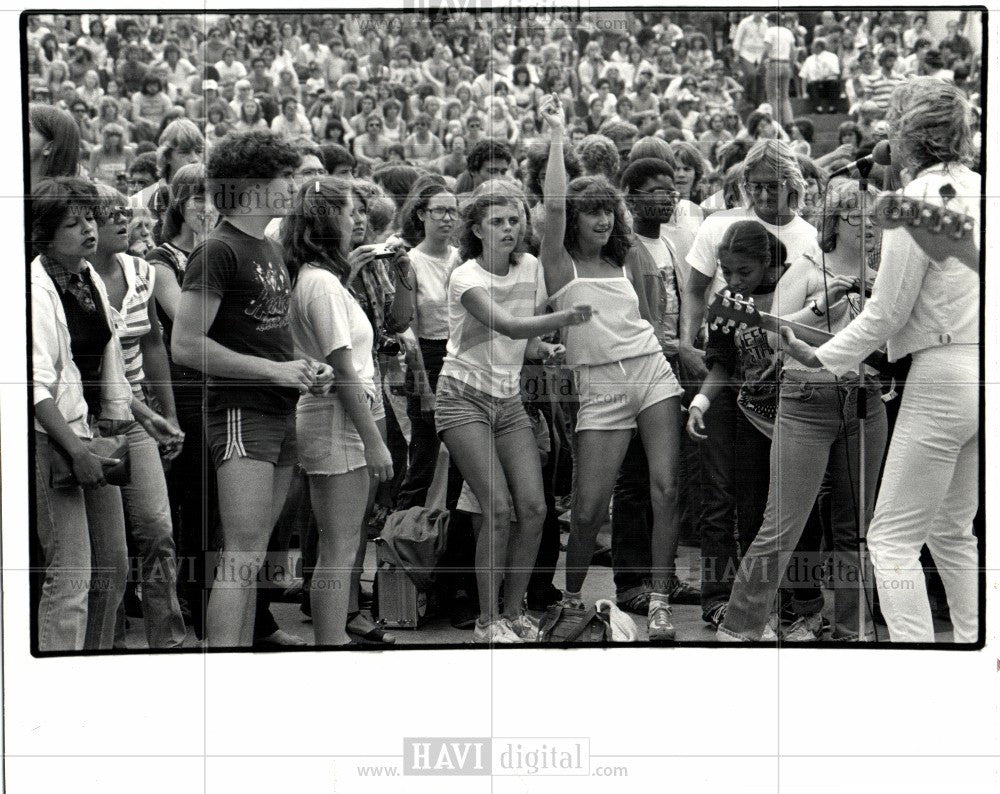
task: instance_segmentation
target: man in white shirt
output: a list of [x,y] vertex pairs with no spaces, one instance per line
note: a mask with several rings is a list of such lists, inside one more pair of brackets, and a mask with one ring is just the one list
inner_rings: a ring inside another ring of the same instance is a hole
[[807,92],[818,114],[826,111],[835,112],[835,107],[840,91],[840,62],[836,54],[827,50],[824,39],[816,38],[812,44],[812,53],[805,61],[799,71],[799,75],[805,82]]
[[760,71],[764,48],[764,34],[769,26],[762,11],[756,11],[741,20],[737,27],[733,42],[733,49],[738,58],[741,69],[744,74],[745,97],[752,106],[757,106],[763,99],[763,77]]

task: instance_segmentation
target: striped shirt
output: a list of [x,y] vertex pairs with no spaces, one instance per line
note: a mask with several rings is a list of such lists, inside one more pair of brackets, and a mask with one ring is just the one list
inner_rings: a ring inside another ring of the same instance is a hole
[[148,304],[152,296],[155,279],[155,269],[143,259],[125,254],[119,254],[118,259],[126,279],[127,289],[120,311],[111,306],[111,312],[117,334],[121,343],[124,356],[126,377],[134,394],[142,396],[141,384],[144,379],[143,362],[140,339],[151,330],[148,308]]
[[882,110],[888,108],[891,95],[895,88],[902,83],[906,82],[906,78],[894,73],[887,76],[880,70],[876,73],[871,75],[860,74],[858,79],[861,86],[866,93],[865,99],[870,100]]
[[471,387],[497,398],[509,398],[518,394],[527,339],[511,339],[483,324],[470,313],[460,301],[467,290],[478,288],[486,290],[494,303],[518,318],[531,317],[543,311],[547,296],[540,263],[533,255],[525,253],[506,275],[497,275],[483,269],[475,259],[468,260],[453,271],[448,284],[448,309],[449,335],[441,375],[459,380]]

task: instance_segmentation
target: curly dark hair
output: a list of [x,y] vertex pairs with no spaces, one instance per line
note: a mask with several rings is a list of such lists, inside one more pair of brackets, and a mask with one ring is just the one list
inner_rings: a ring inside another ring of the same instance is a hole
[[241,195],[251,188],[250,180],[273,180],[286,168],[294,169],[301,163],[301,157],[295,145],[268,130],[228,133],[213,149],[208,159],[206,172],[211,192],[221,215],[231,214],[237,210],[239,202],[232,201],[233,196]]
[[512,149],[504,142],[494,139],[485,139],[476,142],[467,154],[466,159],[467,169],[472,173],[478,172],[486,162],[493,160],[505,160],[512,163],[514,159]]
[[566,228],[564,238],[564,246],[572,253],[570,244],[572,240],[574,249],[579,235],[579,218],[581,214],[587,214],[600,210],[609,210],[613,213],[614,221],[610,238],[601,250],[601,254],[619,267],[623,267],[627,253],[631,245],[630,241],[632,230],[628,221],[621,195],[608,180],[600,176],[584,176],[573,180],[568,184],[566,207]]
[[286,265],[293,281],[304,264],[312,264],[328,269],[344,284],[351,273],[345,250],[350,244],[350,235],[344,240],[336,219],[339,212],[352,198],[352,185],[348,180],[332,177],[325,177],[318,180],[311,180],[301,187],[295,199],[295,212],[286,218],[281,227],[281,241],[285,254]]

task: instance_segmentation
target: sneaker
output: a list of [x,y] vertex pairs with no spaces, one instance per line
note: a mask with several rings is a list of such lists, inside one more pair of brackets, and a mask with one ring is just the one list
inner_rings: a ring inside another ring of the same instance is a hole
[[741,637],[736,636],[719,628],[716,632],[716,641],[722,643],[743,643],[748,641]]
[[452,602],[450,612],[450,624],[453,628],[465,630],[471,629],[476,622],[478,615],[478,611],[477,607],[466,591],[460,590],[456,592]]
[[650,609],[647,619],[648,637],[650,642],[663,642],[676,640],[676,631],[670,621],[671,613],[669,606],[657,601]]
[[777,631],[780,621],[777,614],[772,614],[764,628],[760,641],[765,642],[777,642],[779,638]]
[[690,605],[701,605],[701,593],[699,588],[694,587],[675,576],[670,583],[670,588],[668,591],[669,600],[671,604]]
[[518,644],[524,642],[515,632],[509,620],[501,618],[482,626],[477,619],[473,632],[473,641],[477,643],[496,644]]
[[707,612],[703,614],[703,620],[711,625],[713,628],[718,629],[725,617],[726,611],[728,606],[728,602],[722,602],[717,604]]
[[537,641],[539,632],[539,625],[529,615],[522,613],[515,619],[506,621],[516,635],[524,642],[533,642]]
[[799,618],[783,631],[782,636],[783,641],[788,642],[815,642],[819,641],[822,631],[823,623],[822,616],[818,614],[804,616]]
[[648,615],[650,600],[650,592],[641,592],[629,599],[625,600],[617,600],[617,605],[621,610],[639,615]]

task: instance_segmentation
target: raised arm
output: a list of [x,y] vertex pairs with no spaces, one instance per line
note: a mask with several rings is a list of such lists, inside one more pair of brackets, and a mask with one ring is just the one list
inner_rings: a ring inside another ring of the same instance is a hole
[[560,100],[553,94],[542,99],[540,111],[550,137],[549,152],[543,189],[543,203],[546,215],[546,223],[541,237],[539,258],[543,266],[547,292],[551,296],[573,279],[572,263],[565,247],[567,181],[563,151],[565,128]]

